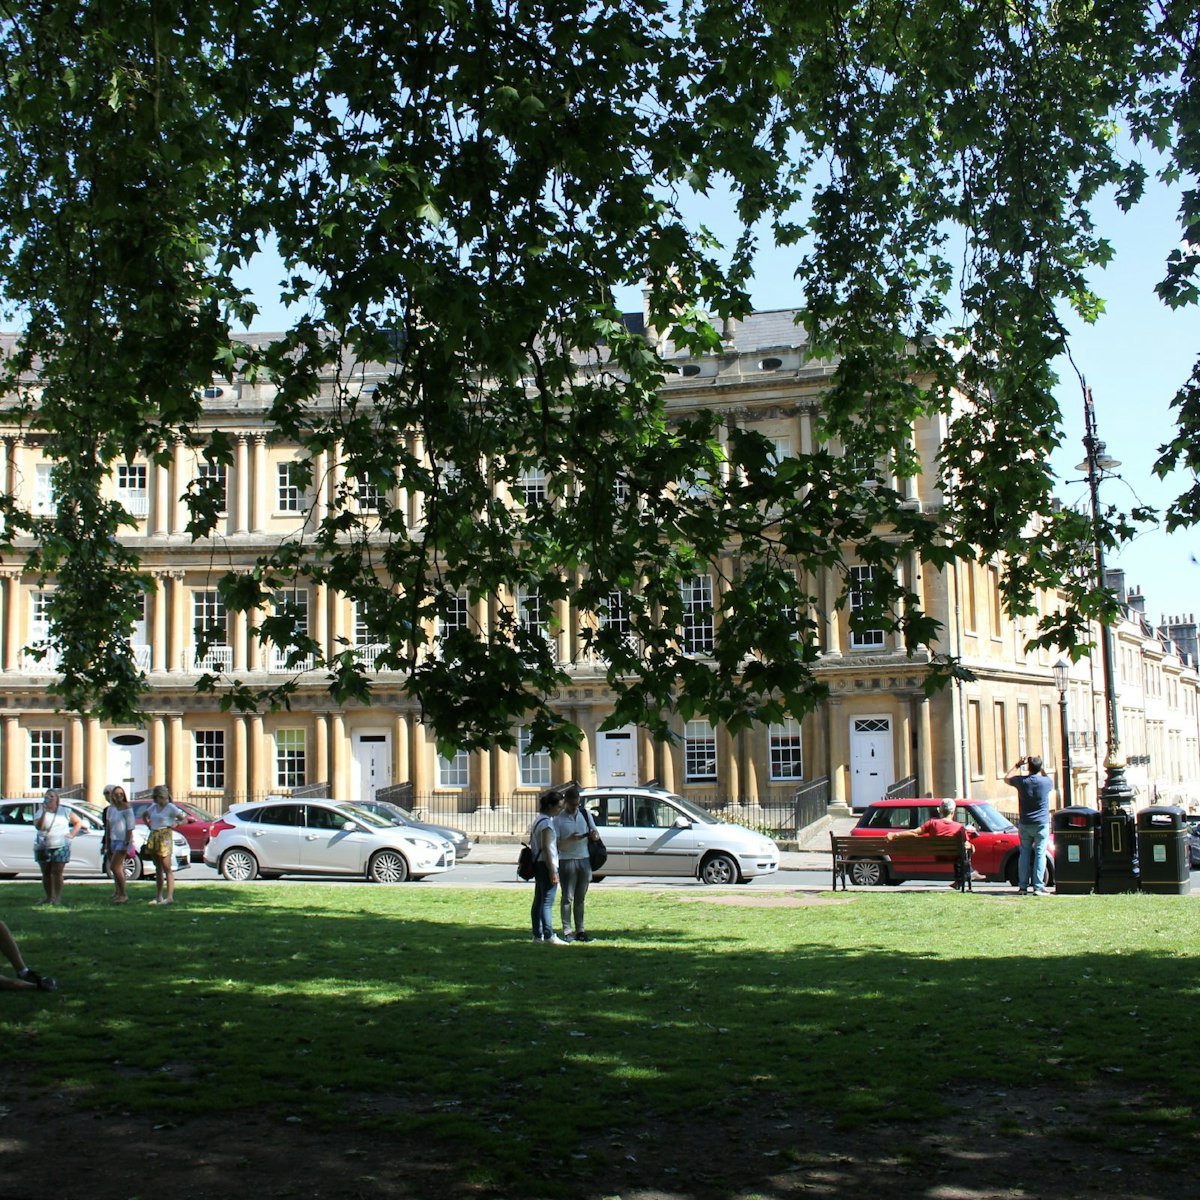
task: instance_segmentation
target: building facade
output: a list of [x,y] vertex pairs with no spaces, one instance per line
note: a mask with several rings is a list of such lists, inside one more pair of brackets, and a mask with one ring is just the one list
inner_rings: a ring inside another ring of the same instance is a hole
[[[817,582],[821,654],[816,670],[830,697],[811,715],[734,734],[700,719],[679,723],[674,744],[656,743],[642,728],[600,729],[613,707],[602,672],[584,651],[576,617],[561,603],[547,633],[571,681],[555,699],[586,735],[571,759],[530,752],[522,729],[515,748],[441,756],[399,678],[379,670],[369,707],[334,703],[321,670],[310,671],[254,636],[244,614],[225,614],[215,581],[228,570],[248,567],[274,543],[318,522],[345,482],[336,450],[312,465],[312,486],[300,483],[298,449],[276,441],[266,423],[270,385],[235,379],[205,389],[205,421],[234,440],[233,466],[216,466],[180,443],[168,462],[132,461],[115,467],[110,492],[137,522],[128,539],[154,583],[133,633],[134,652],[149,681],[143,725],[109,728],[95,718],[59,712],[47,688],[54,678],[54,652],[45,653],[47,588],[21,572],[18,558],[0,566],[0,785],[5,796],[36,794],[50,786],[75,786],[97,800],[105,783],[122,782],[132,794],[158,782],[215,813],[240,800],[314,787],[351,801],[403,785],[411,803],[432,813],[475,814],[477,828],[503,829],[508,813],[528,813],[538,792],[553,781],[636,782],[653,778],[700,803],[784,812],[807,789],[840,812],[858,809],[898,787],[920,795],[971,795],[1011,806],[1002,774],[1021,755],[1040,753],[1057,775],[1061,768],[1060,707],[1052,670],[1057,655],[1024,649],[1032,627],[1003,613],[997,566],[966,562],[938,571],[909,556],[900,579],[943,626],[944,650],[960,657],[976,679],[925,695],[928,656],[908,654],[897,632],[854,629],[836,603],[844,581],[835,575]],[[831,364],[809,359],[792,311],[758,313],[730,327],[722,353],[681,361],[666,389],[672,410],[715,410],[725,426],[750,425],[774,444],[778,456],[811,451]],[[1195,806],[1200,797],[1195,623],[1155,631],[1132,600],[1119,631],[1121,705],[1131,777],[1143,797]],[[1099,668],[1085,660],[1073,667],[1068,705],[1075,802],[1093,801],[1102,764],[1103,694]],[[320,584],[288,595],[314,641],[330,656],[349,645],[370,666],[379,650],[366,639],[351,601]],[[45,516],[55,505],[49,467],[37,438],[4,423],[0,408],[0,481],[24,508]],[[289,711],[246,714],[221,711],[217,696],[196,693],[196,681],[210,670],[260,686],[283,674],[300,676]],[[930,418],[911,431],[925,473],[893,483],[913,506],[935,517],[943,502],[934,465],[943,427]],[[199,476],[214,475],[224,501],[218,532],[198,543],[187,534],[187,486]],[[716,575],[693,581],[697,613],[710,608],[720,582]],[[461,617],[487,627],[490,603],[463,595]],[[414,526],[421,519],[418,500],[399,490],[388,498]],[[845,548],[851,579],[865,583],[871,570]],[[362,491],[357,502],[368,513],[379,498]]]

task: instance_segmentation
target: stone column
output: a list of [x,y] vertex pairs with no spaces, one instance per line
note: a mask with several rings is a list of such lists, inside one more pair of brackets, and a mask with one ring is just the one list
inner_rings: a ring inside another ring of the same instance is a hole
[[248,620],[246,612],[238,610],[229,613],[229,635],[232,651],[232,668],[235,673],[245,672],[247,659],[247,640]]
[[919,699],[917,732],[918,736],[916,771],[917,781],[917,795],[922,796],[933,796],[933,768],[931,722],[931,699],[923,694]]
[[252,437],[251,460],[251,498],[249,522],[251,533],[258,533],[263,531],[265,524],[267,484],[266,439],[266,433],[254,433]]
[[577,754],[577,769],[576,777],[582,786],[592,786],[596,783],[593,753],[593,744],[596,733],[597,722],[591,709],[576,709],[573,718],[581,730],[582,736]]
[[167,573],[160,571],[151,572],[155,585],[155,589],[150,598],[152,607],[151,618],[151,671],[162,672],[170,669],[168,654],[167,634],[168,600],[167,594],[168,580]]
[[3,794],[7,796],[18,796],[25,790],[21,779],[25,760],[20,750],[19,719],[16,714],[4,713],[2,717],[3,760],[0,775],[2,780]]
[[831,697],[826,706],[828,724],[827,737],[830,758],[828,768],[831,784],[830,808],[840,814],[849,815],[848,780],[849,771],[848,756],[848,732],[844,707],[839,697]]
[[[26,640],[22,629],[23,615],[21,602],[20,573],[15,568],[0,572],[3,600],[3,668],[5,672],[16,672],[19,668],[19,650]],[[6,790],[5,795],[15,794]]]
[[318,646],[320,655],[328,662],[335,651],[329,636],[329,622],[330,590],[327,584],[317,583],[314,588],[313,620],[311,632],[311,636]]
[[251,482],[250,473],[250,451],[248,434],[237,434],[235,451],[234,510],[234,534],[246,534],[249,529],[250,493]]
[[[315,713],[313,721],[313,776],[309,782],[317,782],[331,779],[329,749],[331,737],[330,731],[331,713]],[[338,797],[344,799],[349,797]]]
[[344,713],[335,710],[330,716],[329,739],[329,758],[330,762],[329,779],[333,797],[344,800],[349,797],[349,757]]
[[164,535],[170,533],[170,467],[152,460],[149,465],[149,482],[152,492],[149,531],[151,535]]
[[181,714],[171,714],[168,718],[168,756],[169,766],[167,783],[173,797],[183,797],[192,790],[185,774],[185,755],[183,719]]
[[740,735],[744,751],[743,758],[744,773],[743,778],[743,793],[750,802],[761,805],[764,798],[763,786],[760,780],[760,753],[767,747],[763,735],[767,732],[763,726],[755,725]]
[[409,718],[411,734],[409,742],[410,748],[410,770],[413,787],[414,797],[427,798],[433,790],[431,784],[432,778],[430,773],[431,767],[427,755],[425,728],[418,714],[414,714]]
[[187,449],[182,440],[176,440],[173,446],[170,489],[171,533],[179,534],[184,532],[188,519],[186,507],[182,499],[188,484],[186,456]]
[[166,753],[166,737],[165,720],[162,715],[154,715],[149,718],[148,732],[149,758],[148,770],[151,786],[166,782],[168,777],[168,765]]
[[409,782],[411,778],[409,730],[408,719],[404,714],[396,713],[393,723],[394,743],[394,780],[398,783]]
[[841,646],[841,613],[836,606],[839,595],[839,585],[837,571],[831,568],[824,571],[820,584],[823,608],[822,618],[823,652],[828,657],[840,657],[842,653]]
[[192,661],[194,633],[185,637],[185,630],[187,626],[185,610],[185,589],[183,583],[183,572],[177,570],[166,573],[170,583],[170,596],[167,651],[168,657],[168,670],[178,671],[183,670],[190,671],[195,668]]
[[264,731],[262,716],[252,713],[248,718],[248,728],[250,752],[250,795],[246,798],[254,799],[264,796],[272,790],[273,778],[271,770],[271,747]]
[[84,727],[83,721],[78,717],[71,717],[67,723],[67,739],[64,782],[69,786],[85,782],[85,760]]
[[106,782],[106,754],[107,742],[99,719],[95,717],[87,717],[84,723],[84,765],[83,778],[87,785],[85,799],[94,804],[101,804],[103,799],[103,788]]
[[638,749],[638,760],[636,766],[635,782],[639,784],[657,776],[656,755],[657,745],[647,729],[643,727],[638,727],[636,734]]
[[731,801],[740,801],[744,799],[741,784],[740,764],[738,760],[738,747],[736,738],[730,735],[725,724],[720,724],[715,731],[718,780],[717,785],[719,791],[723,790]]
[[232,792],[233,802],[244,802],[250,799],[249,751],[248,742],[247,717],[235,716],[233,720],[232,739],[232,763],[227,773],[227,790]]

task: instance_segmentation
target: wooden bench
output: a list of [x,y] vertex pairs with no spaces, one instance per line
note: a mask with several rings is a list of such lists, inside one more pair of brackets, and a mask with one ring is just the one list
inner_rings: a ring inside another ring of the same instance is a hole
[[848,890],[848,882],[869,886],[887,883],[890,864],[917,859],[953,863],[953,886],[960,890],[972,890],[972,872],[966,832],[950,836],[900,835],[889,841],[885,835],[859,836],[831,834],[833,882],[833,890],[837,891],[840,878],[843,890]]

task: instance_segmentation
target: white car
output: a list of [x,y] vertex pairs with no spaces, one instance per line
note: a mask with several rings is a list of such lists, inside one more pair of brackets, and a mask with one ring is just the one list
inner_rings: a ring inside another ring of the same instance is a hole
[[259,875],[268,878],[288,874],[309,874],[363,876],[376,882],[395,883],[448,871],[455,867],[454,845],[445,839],[398,826],[356,806],[329,800],[303,800],[272,797],[260,803],[235,804],[212,825],[204,856],[205,864],[215,867],[231,882],[245,882]]
[[676,794],[656,787],[587,787],[581,790],[582,804],[590,811],[608,851],[608,859],[597,875],[670,876],[694,877],[706,884],[746,883],[756,877],[778,871],[779,847],[768,837],[718,818]]
[[[41,874],[41,869],[33,855],[35,832],[33,826],[34,814],[42,804],[38,799],[0,801],[0,876],[11,877],[18,874]],[[83,802],[63,800],[62,807],[78,814],[82,827],[71,844],[71,857],[64,870],[65,877],[108,874],[106,863],[102,862],[103,809]],[[138,857],[125,857],[124,873],[127,880],[136,880],[154,869],[152,860],[142,858],[141,854],[150,832],[147,826],[139,824],[134,829],[134,843],[139,852]],[[177,832],[173,835],[175,871],[190,867],[190,848],[182,835]]]

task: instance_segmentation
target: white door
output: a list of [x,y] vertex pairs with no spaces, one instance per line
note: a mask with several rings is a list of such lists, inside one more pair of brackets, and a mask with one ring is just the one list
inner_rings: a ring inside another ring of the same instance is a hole
[[390,787],[392,783],[392,761],[390,736],[387,732],[375,731],[355,731],[352,736],[352,754],[353,762],[350,781],[350,801],[355,803],[374,799],[378,789]]
[[854,718],[851,724],[850,741],[851,805],[854,810],[861,810],[884,797],[886,791],[894,781],[894,760],[891,722],[889,717]]
[[105,783],[122,786],[131,800],[140,792],[149,787],[149,769],[148,740],[145,734],[138,732],[109,733]]
[[639,782],[638,777],[636,728],[632,725],[618,729],[598,732],[596,740],[596,786],[634,786]]

